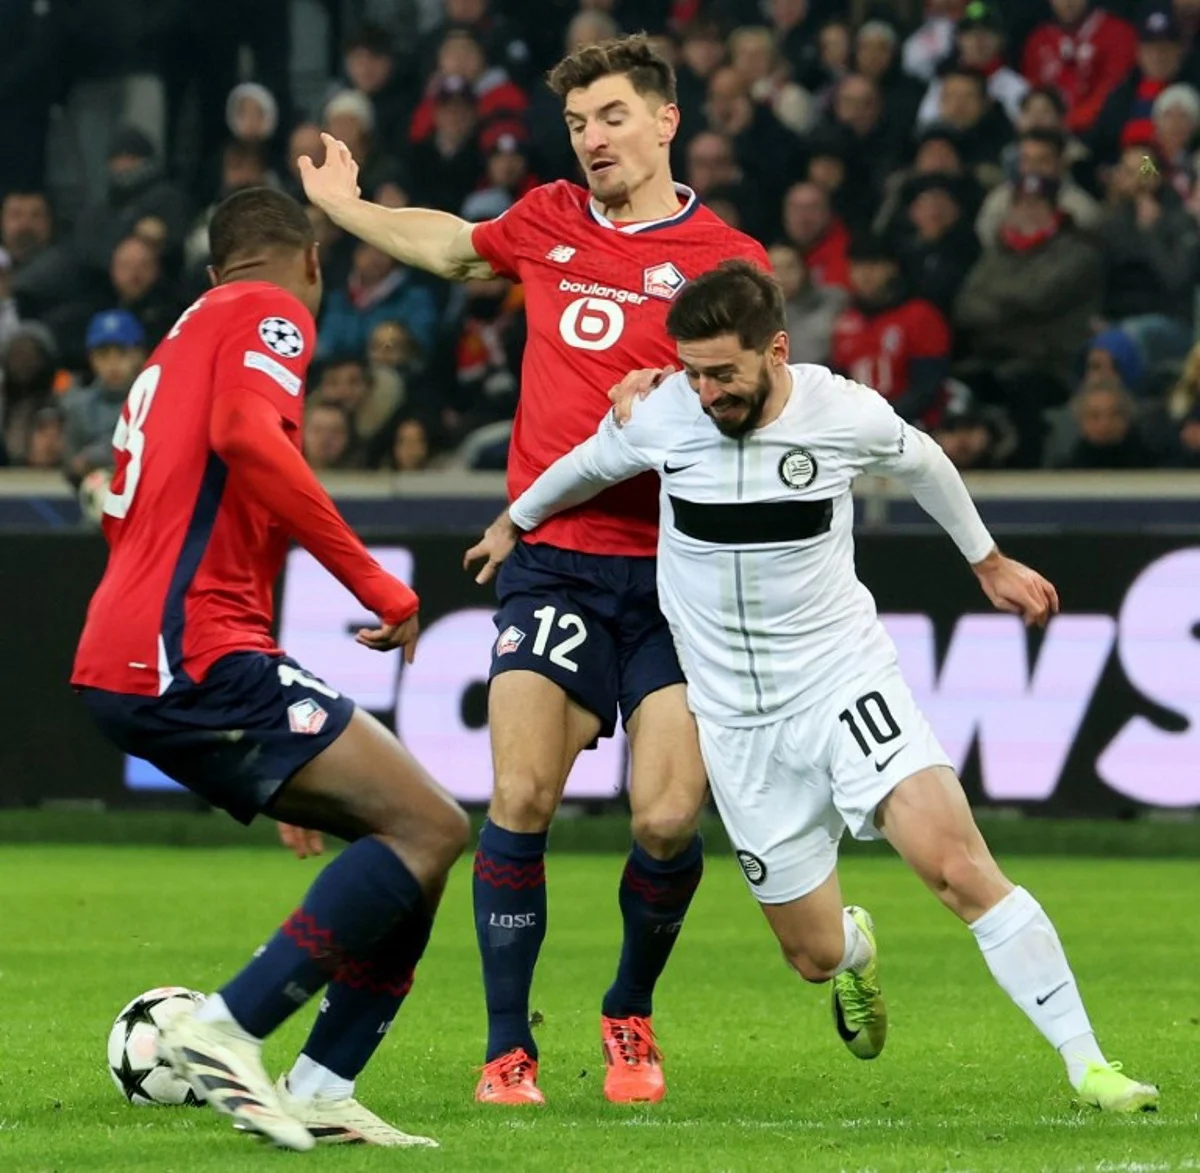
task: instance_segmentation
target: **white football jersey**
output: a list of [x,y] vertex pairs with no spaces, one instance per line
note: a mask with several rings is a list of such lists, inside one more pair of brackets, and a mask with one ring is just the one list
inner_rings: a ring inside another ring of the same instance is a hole
[[931,440],[902,421],[878,392],[813,365],[791,365],[792,393],[777,419],[737,440],[725,437],[703,410],[684,373],[671,376],[633,408],[632,417],[622,428],[609,413],[595,436],[553,465],[510,509],[516,525],[531,529],[551,513],[611,483],[655,468],[662,485],[657,589],[688,681],[690,706],[696,713],[726,725],[753,725],[776,721],[800,711],[867,667],[893,665],[896,651],[878,619],[872,595],[858,579],[854,568],[852,481],[867,469],[909,482],[919,500],[946,526],[971,562],[983,559],[993,544],[953,467]]

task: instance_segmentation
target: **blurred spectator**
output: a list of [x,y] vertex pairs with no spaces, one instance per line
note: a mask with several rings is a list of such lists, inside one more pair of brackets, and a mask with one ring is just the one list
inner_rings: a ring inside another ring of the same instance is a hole
[[32,318],[41,316],[76,293],[76,270],[68,248],[54,242],[54,220],[48,196],[39,191],[11,190],[0,204],[0,244],[12,259],[12,291],[22,316]]
[[1134,402],[1126,390],[1116,381],[1094,383],[1077,391],[1070,401],[1070,412],[1077,434],[1075,439],[1066,452],[1052,456],[1052,467],[1082,469],[1141,469],[1154,467],[1161,463],[1158,456],[1145,441],[1136,422]]
[[1177,193],[1155,173],[1143,173],[1144,152],[1140,147],[1126,150],[1110,176],[1109,207],[1101,232],[1108,269],[1103,314],[1111,322],[1154,314],[1181,323],[1180,358],[1190,343],[1193,291],[1200,272],[1200,227],[1183,207]]
[[709,210],[728,226],[740,231],[750,231],[743,208],[744,187],[732,185],[718,185],[710,190],[705,202]]
[[959,155],[986,188],[990,188],[1002,180],[1002,174],[997,162],[1004,146],[1011,136],[1012,128],[1000,107],[989,97],[984,76],[972,70],[956,69],[947,73],[940,83],[938,121],[955,133]]
[[951,56],[954,48],[956,28],[964,6],[964,0],[924,0],[924,22],[905,41],[902,53],[904,71],[914,79],[927,83],[932,81],[940,65]]
[[960,183],[952,176],[934,174],[914,178],[906,188],[907,222],[896,235],[896,248],[903,283],[912,297],[932,303],[942,313],[948,315],[966,275],[979,256],[980,247],[969,219],[964,215],[960,200]]
[[814,283],[798,249],[791,244],[779,243],[767,250],[774,274],[779,281],[784,295],[790,346],[790,361],[796,363],[811,363],[827,365],[829,361],[834,320],[848,302],[848,293],[839,287],[818,285]]
[[422,471],[428,467],[430,454],[430,444],[427,428],[421,419],[414,417],[406,417],[396,422],[392,436],[390,449],[388,454],[387,467],[399,472],[409,472]]
[[1155,141],[1162,159],[1163,171],[1169,183],[1194,214],[1197,210],[1196,190],[1197,168],[1197,137],[1200,130],[1200,92],[1190,85],[1177,83],[1166,88],[1155,101],[1152,108]]
[[265,151],[277,132],[279,121],[278,104],[274,96],[266,87],[254,82],[243,82],[234,87],[229,93],[226,103],[226,124],[233,141],[257,147]]
[[849,252],[852,303],[835,318],[831,367],[880,392],[904,420],[931,423],[938,419],[945,401],[952,340],[949,326],[939,311],[928,302],[911,297],[903,284],[897,255],[885,242],[872,236],[857,240]]
[[61,8],[57,5],[20,0],[0,0],[0,160],[0,200],[10,191],[37,191],[45,185],[47,138],[50,126],[50,114],[60,80],[61,56]]
[[780,53],[790,66],[792,75],[799,84],[807,88],[809,76],[820,76],[817,47],[817,33],[822,19],[821,8],[828,10],[828,5],[811,4],[809,0],[766,0],[763,9],[773,32]]
[[214,201],[202,211],[195,221],[183,245],[183,258],[185,269],[195,278],[208,263],[209,255],[208,227],[219,203],[233,193],[246,188],[267,185],[269,176],[261,149],[256,145],[235,140],[226,144],[222,150],[219,184]]
[[[1029,88],[1029,82],[1004,62],[1005,36],[1004,26],[998,10],[984,0],[970,0],[956,29],[956,69],[974,72],[984,79],[987,94],[1000,108],[1012,125],[1018,120],[1020,101]],[[942,81],[934,80],[927,91],[918,114],[919,122],[923,125],[946,117],[941,100]]]
[[506,133],[499,135],[488,153],[483,187],[469,195],[463,203],[461,214],[465,220],[476,222],[497,217],[537,184],[537,180],[530,172],[528,150],[524,143],[514,135]]
[[1191,349],[1179,379],[1168,395],[1166,404],[1169,421],[1175,430],[1177,449],[1176,462],[1186,467],[1200,468],[1200,343]]
[[[1057,185],[1059,210],[1070,215],[1080,228],[1095,228],[1104,214],[1101,206],[1071,177],[1066,158],[1066,140],[1060,131],[1031,129],[1020,135],[1013,179],[1027,175],[1035,175],[1054,181]],[[1008,184],[1001,184],[990,192],[976,220],[976,230],[983,247],[996,247],[1001,226],[1006,218],[1013,199],[1013,188]]]
[[117,244],[131,233],[138,221],[147,216],[156,216],[167,226],[170,249],[181,248],[187,225],[188,203],[184,194],[164,177],[162,166],[149,139],[139,130],[127,128],[117,133],[109,146],[107,164],[107,187],[102,197],[85,208],[76,225],[74,237],[76,253],[91,272],[102,273],[108,269],[110,259]]
[[785,195],[783,209],[783,228],[786,241],[797,248],[812,279],[818,285],[829,285],[849,288],[849,267],[847,251],[850,241],[845,225],[833,214],[828,194],[814,183],[803,182],[791,186]]
[[337,404],[324,402],[318,399],[309,404],[305,413],[303,437],[303,452],[310,466],[317,471],[328,471],[355,467],[354,439],[350,418],[346,410]]
[[70,389],[63,396],[61,402],[65,425],[64,471],[72,484],[77,485],[92,470],[113,466],[112,438],[127,395],[146,357],[145,334],[140,322],[126,310],[110,310],[94,315],[88,326],[85,344],[92,377],[88,383]]
[[301,122],[291,132],[288,139],[286,173],[282,181],[284,189],[292,196],[304,202],[303,188],[300,178],[298,159],[303,156],[309,156],[318,167],[323,163],[325,150],[321,134],[321,128],[316,122]]
[[916,117],[923,95],[923,88],[902,70],[899,55],[899,39],[895,27],[886,21],[875,19],[863,24],[855,36],[854,55],[854,67],[857,73],[875,83],[881,96],[884,114],[890,126],[907,141],[911,136]]
[[452,29],[446,33],[438,49],[436,71],[413,116],[409,134],[413,143],[419,143],[435,133],[437,107],[448,79],[462,79],[466,84],[468,95],[473,97],[478,119],[481,124],[495,121],[520,122],[528,105],[527,95],[511,81],[503,69],[489,64],[482,45],[475,35],[467,30]]
[[148,349],[153,349],[171,327],[184,307],[179,296],[163,278],[160,258],[154,247],[137,236],[130,236],[119,243],[112,255],[109,271],[112,295],[109,300],[130,313],[140,322],[145,332]]
[[351,269],[355,244],[355,239],[341,229],[321,210],[314,205],[306,205],[305,211],[313,230],[324,283],[326,290],[339,288],[347,282]]
[[726,136],[712,131],[701,131],[692,138],[688,144],[686,156],[685,182],[703,199],[714,187],[733,185],[741,182],[742,172],[735,158],[732,140]]
[[677,70],[677,90],[681,115],[681,135],[686,136],[695,132],[689,128],[703,126],[704,110],[709,82],[714,72],[726,61],[726,46],[716,25],[708,21],[698,20],[691,23],[683,30],[681,45],[681,63]]
[[11,255],[0,246],[0,353],[4,348],[8,339],[17,329],[20,323],[19,310],[13,294],[13,263]]
[[410,78],[398,68],[395,52],[390,35],[379,25],[362,26],[346,40],[343,52],[343,68],[349,87],[370,99],[376,124],[387,154],[400,154],[406,142],[405,130],[416,106],[418,95]]
[[64,422],[61,408],[56,403],[46,403],[34,412],[30,421],[25,451],[25,463],[29,468],[48,469],[57,469],[61,467],[64,457]]
[[910,138],[911,126],[895,126],[885,119],[882,98],[877,83],[859,74],[849,74],[838,82],[834,91],[833,121],[848,134],[851,153],[849,165],[859,175],[867,179],[873,194],[877,197],[887,176],[904,158],[904,146]]
[[780,185],[789,172],[796,152],[797,139],[785,130],[768,108],[754,103],[742,75],[731,66],[721,66],[710,77],[705,113],[709,129],[727,137],[733,142],[736,158],[751,185],[757,189],[762,199],[769,200],[779,192]]
[[492,0],[441,0],[433,6],[442,10],[442,20],[426,34],[421,43],[418,56],[422,63],[435,61],[438,47],[450,31],[457,30],[470,32],[482,47],[487,59],[510,73],[519,81],[528,80],[532,63],[530,46],[523,32],[514,26],[497,10],[505,6]]
[[432,344],[437,323],[437,303],[429,287],[391,257],[371,245],[360,243],[354,249],[351,272],[344,288],[327,293],[318,331],[318,352],[322,357],[345,353],[364,354],[370,332],[378,322],[395,320],[403,323],[422,347],[428,350]]
[[919,138],[912,167],[892,173],[885,185],[883,200],[876,205],[878,209],[873,222],[873,232],[890,239],[904,227],[909,186],[916,178],[934,175],[948,177],[954,181],[960,206],[965,217],[973,219],[983,201],[983,186],[964,163],[957,134],[948,127],[935,124],[923,131]]
[[364,191],[373,190],[381,174],[393,171],[397,165],[395,161],[378,142],[375,133],[375,116],[371,102],[365,95],[352,90],[341,90],[328,100],[324,110],[324,129],[347,146],[359,167],[359,184]]
[[1091,139],[1096,160],[1100,164],[1113,164],[1119,156],[1123,135],[1129,133],[1137,142],[1150,142],[1153,137],[1152,109],[1155,99],[1172,83],[1182,79],[1181,72],[1185,57],[1185,46],[1176,20],[1170,10],[1152,9],[1143,15],[1138,24],[1139,41],[1136,66],[1117,87],[1111,91],[1092,127]]
[[1022,178],[1001,231],[999,247],[985,250],[959,292],[954,315],[963,348],[973,361],[962,374],[984,400],[1008,408],[1021,437],[1016,460],[1024,468],[1039,463],[1043,431],[1042,412],[1064,400],[1075,360],[1088,336],[1091,322],[1099,310],[1103,289],[1103,259],[1097,244],[1058,209],[1056,183],[1037,175]]
[[1131,25],[1100,8],[1093,8],[1091,0],[1049,0],[1055,19],[1038,26],[1026,41],[1022,54],[1022,72],[1031,85],[1053,87],[1062,95],[1068,110],[1066,126],[1071,132],[1082,133],[1090,130],[1109,95],[1133,68],[1137,55],[1137,33]]
[[1117,380],[1134,395],[1139,394],[1145,382],[1145,361],[1137,344],[1130,335],[1118,327],[1109,327],[1092,336],[1087,345],[1084,378],[1085,385],[1098,380],[1108,381]]
[[931,434],[957,469],[966,471],[1004,467],[1005,462],[1015,443],[1011,427],[1001,411],[979,407],[967,407],[960,410],[946,412]]
[[824,105],[831,90],[852,70],[852,40],[850,27],[846,19],[836,18],[823,24],[818,31],[816,41],[817,49],[816,58],[797,79]]
[[387,366],[398,371],[412,370],[420,364],[421,352],[410,331],[401,322],[385,321],[377,324],[371,333],[368,344],[368,358],[371,364]]
[[404,396],[404,387],[397,370],[385,364],[369,364],[359,355],[336,355],[322,363],[316,378],[313,394],[314,401],[339,407],[345,411],[350,421],[355,440],[368,464],[373,464],[390,437],[388,427],[400,406]]
[[523,288],[502,278],[470,280],[463,285],[466,301],[461,330],[445,360],[447,368],[446,388],[440,422],[447,443],[455,447],[469,433],[482,426],[512,417],[516,407],[521,359],[525,340]]
[[806,166],[804,178],[820,187],[828,194],[834,212],[854,231],[868,224],[878,205],[878,193],[873,191],[868,180],[857,169],[857,154],[851,134],[841,126],[825,124],[816,128],[805,140]]
[[732,33],[728,40],[731,67],[738,72],[746,86],[752,100],[767,107],[783,127],[797,134],[803,134],[815,122],[812,95],[789,78],[786,64],[779,54],[771,29],[760,26],[743,26]]
[[477,186],[484,165],[477,139],[477,115],[473,91],[464,77],[444,76],[439,79],[433,107],[433,131],[411,149],[414,202],[421,206],[458,213],[467,197]]
[[18,465],[26,463],[32,422],[38,410],[52,402],[57,350],[53,336],[45,326],[37,322],[24,322],[12,333],[0,358],[0,447],[6,454],[9,462]]

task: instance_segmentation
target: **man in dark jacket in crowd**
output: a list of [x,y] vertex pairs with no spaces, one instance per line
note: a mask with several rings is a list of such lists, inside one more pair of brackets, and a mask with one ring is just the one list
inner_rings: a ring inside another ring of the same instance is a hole
[[0,161],[0,199],[13,190],[40,190],[45,182],[46,145],[51,108],[55,95],[61,46],[60,7],[41,0],[0,0]]
[[913,296],[931,302],[944,314],[950,314],[957,293],[981,250],[973,228],[962,207],[961,180],[951,175],[931,174],[916,177],[907,184],[903,196],[906,206],[906,215],[896,234],[895,241],[901,272],[907,287]]

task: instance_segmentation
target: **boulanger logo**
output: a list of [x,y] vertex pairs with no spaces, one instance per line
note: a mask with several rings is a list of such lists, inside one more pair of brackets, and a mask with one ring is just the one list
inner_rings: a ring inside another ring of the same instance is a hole
[[587,296],[572,301],[564,310],[559,323],[560,336],[567,345],[580,350],[599,351],[608,349],[619,339],[624,329],[625,315],[620,303],[599,297]]
[[595,298],[600,298],[620,304],[632,304],[639,305],[647,302],[647,297],[631,290],[609,286],[594,282],[580,281],[564,278],[560,281],[559,292],[580,294]]

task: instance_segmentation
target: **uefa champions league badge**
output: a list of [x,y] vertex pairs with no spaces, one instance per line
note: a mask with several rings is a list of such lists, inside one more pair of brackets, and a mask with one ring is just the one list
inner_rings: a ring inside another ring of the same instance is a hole
[[789,488],[798,490],[806,488],[814,481],[818,470],[817,461],[808,450],[798,447],[790,450],[783,455],[778,466],[778,474],[782,482]]
[[294,359],[299,357],[304,349],[304,339],[301,330],[287,318],[274,316],[265,318],[258,324],[258,332],[261,340],[273,352],[283,358]]

